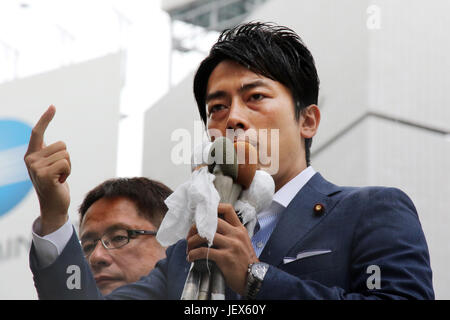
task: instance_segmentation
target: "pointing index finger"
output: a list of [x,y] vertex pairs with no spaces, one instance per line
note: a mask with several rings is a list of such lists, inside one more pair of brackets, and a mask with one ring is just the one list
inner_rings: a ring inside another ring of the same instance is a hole
[[50,122],[53,118],[57,109],[52,105],[51,105],[41,117],[34,127],[31,134],[28,149],[27,154],[32,152],[39,151],[42,147],[44,140],[44,134]]

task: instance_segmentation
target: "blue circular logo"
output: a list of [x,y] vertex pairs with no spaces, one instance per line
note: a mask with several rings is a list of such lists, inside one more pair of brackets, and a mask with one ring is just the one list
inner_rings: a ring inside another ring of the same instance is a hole
[[0,217],[10,211],[25,198],[32,186],[24,161],[24,155],[27,149],[29,140],[31,133],[31,127],[23,122],[12,120],[0,120]]

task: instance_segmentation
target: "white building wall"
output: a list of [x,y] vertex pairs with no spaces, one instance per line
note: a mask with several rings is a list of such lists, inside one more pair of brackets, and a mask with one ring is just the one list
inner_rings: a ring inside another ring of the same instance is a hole
[[[368,126],[364,124],[369,120],[366,119],[352,130],[342,135],[333,143],[323,149],[319,152],[312,154],[312,165],[315,170],[320,172],[330,181],[337,185],[356,186],[364,186],[369,184],[370,178],[368,155],[369,151],[369,144],[367,144],[370,134]],[[330,159],[334,159],[332,167],[333,170],[329,170],[330,166]],[[313,145],[312,150],[315,150],[314,146],[316,142],[313,139]]]
[[369,107],[373,110],[443,130],[450,131],[450,108],[446,107],[450,104],[450,97],[448,93],[450,82],[450,58],[448,54],[450,44],[448,40],[450,27],[450,21],[447,16],[450,9],[450,2],[445,0],[427,1],[414,0],[410,1],[384,1],[371,1],[380,8],[381,18],[381,29],[370,32],[369,71]]
[[[195,122],[200,123],[200,119],[192,92],[193,74],[191,74],[174,90],[164,97],[146,113],[145,117],[144,132],[144,142],[143,175],[153,179],[159,180],[168,186],[173,189],[182,183],[188,180],[191,172],[190,157],[188,162],[179,164],[175,164],[172,160],[173,156],[179,155],[177,151],[175,155],[171,152],[186,141],[188,148],[188,153],[193,149],[194,129]],[[182,134],[183,132],[188,133],[186,136],[189,140],[185,140],[176,133]]]

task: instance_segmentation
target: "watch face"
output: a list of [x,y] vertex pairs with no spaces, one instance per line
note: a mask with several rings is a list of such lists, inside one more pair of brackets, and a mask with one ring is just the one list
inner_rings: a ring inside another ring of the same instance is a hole
[[267,273],[268,266],[265,264],[259,263],[257,263],[252,266],[252,273],[257,279],[261,280],[264,278],[266,271]]

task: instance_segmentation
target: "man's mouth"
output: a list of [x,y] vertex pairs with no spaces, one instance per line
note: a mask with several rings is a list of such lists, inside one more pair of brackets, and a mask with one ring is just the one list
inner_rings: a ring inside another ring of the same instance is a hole
[[238,141],[245,141],[252,145],[255,149],[256,147],[257,149],[258,145],[257,141],[254,140],[247,136],[239,136],[241,137],[237,137],[234,139],[234,143],[236,143]]
[[109,276],[103,275],[99,275],[94,278],[98,286],[103,286],[113,282],[115,282],[119,280],[120,279]]

